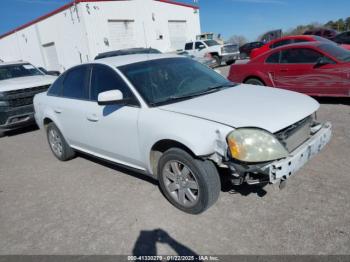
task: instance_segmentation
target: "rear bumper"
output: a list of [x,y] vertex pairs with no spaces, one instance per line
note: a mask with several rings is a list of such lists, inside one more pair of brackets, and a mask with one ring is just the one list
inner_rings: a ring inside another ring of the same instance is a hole
[[265,167],[268,171],[270,183],[275,183],[280,181],[285,180],[302,168],[311,158],[319,153],[330,140],[332,135],[332,124],[328,122],[322,125],[324,126],[314,135],[301,146],[292,152],[288,158],[281,160],[273,162]]
[[12,108],[3,110],[0,111],[0,130],[4,131],[11,130],[26,126],[31,125],[35,123],[34,116],[34,110],[33,105],[28,105],[20,107],[16,108]]

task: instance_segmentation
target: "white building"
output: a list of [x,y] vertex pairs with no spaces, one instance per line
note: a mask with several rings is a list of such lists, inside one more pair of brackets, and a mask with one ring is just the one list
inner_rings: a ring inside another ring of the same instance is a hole
[[75,1],[33,21],[0,36],[0,59],[6,61],[23,60],[28,61],[37,66],[41,66],[49,70],[63,71],[72,66],[84,62],[93,60],[96,55],[102,52],[133,47],[150,47],[158,49],[163,52],[167,52],[183,48],[185,41],[195,40],[196,35],[200,34],[200,23],[198,7],[168,0],[75,0]]

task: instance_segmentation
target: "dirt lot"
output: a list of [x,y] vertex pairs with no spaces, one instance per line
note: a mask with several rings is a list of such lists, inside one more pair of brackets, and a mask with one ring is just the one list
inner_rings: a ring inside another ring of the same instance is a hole
[[[5,137],[0,139],[0,254],[168,254],[273,254],[350,254],[350,110],[349,103],[343,100],[322,100],[318,116],[320,120],[331,120],[334,126],[334,136],[323,152],[312,160],[297,174],[289,180],[285,189],[281,191],[276,186],[258,187],[243,187],[234,193],[230,191],[229,185],[224,185],[220,198],[214,206],[202,215],[194,216],[183,213],[171,206],[159,191],[156,183],[132,172],[83,156],[65,163],[57,161],[50,151],[43,133],[35,129],[29,129],[10,133]],[[227,72],[227,68],[221,67],[222,72]]]

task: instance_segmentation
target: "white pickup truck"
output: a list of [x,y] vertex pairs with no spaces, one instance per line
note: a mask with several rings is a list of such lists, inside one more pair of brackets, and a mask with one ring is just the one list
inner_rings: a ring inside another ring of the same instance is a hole
[[21,61],[19,62],[12,62],[0,63],[0,137],[3,136],[5,131],[14,129],[35,123],[34,119],[33,98],[37,93],[45,92],[57,77],[46,75],[29,63]]
[[236,61],[239,58],[240,54],[238,45],[234,43],[230,43],[222,45],[217,42],[218,41],[212,40],[198,40],[194,42],[187,42],[183,50],[196,57],[204,57],[210,55],[214,58],[218,67],[224,61],[228,66]]

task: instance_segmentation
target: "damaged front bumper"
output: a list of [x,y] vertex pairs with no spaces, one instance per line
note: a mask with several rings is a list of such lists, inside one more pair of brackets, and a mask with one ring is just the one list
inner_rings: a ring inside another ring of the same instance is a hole
[[323,124],[322,128],[308,140],[290,154],[290,156],[285,159],[274,162],[265,167],[268,171],[269,179],[271,183],[275,183],[286,179],[297,172],[299,170],[314,156],[318,154],[330,140],[332,135],[332,126],[330,122],[326,122],[328,123]]
[[245,182],[249,184],[271,183],[273,184],[284,181],[301,169],[311,158],[319,153],[330,140],[332,135],[332,124],[328,122],[322,125],[322,127],[307,140],[296,149],[290,153],[288,157],[283,159],[267,163],[263,163],[254,165],[242,165],[235,163],[230,163],[229,166],[232,172],[232,181],[236,186]]

